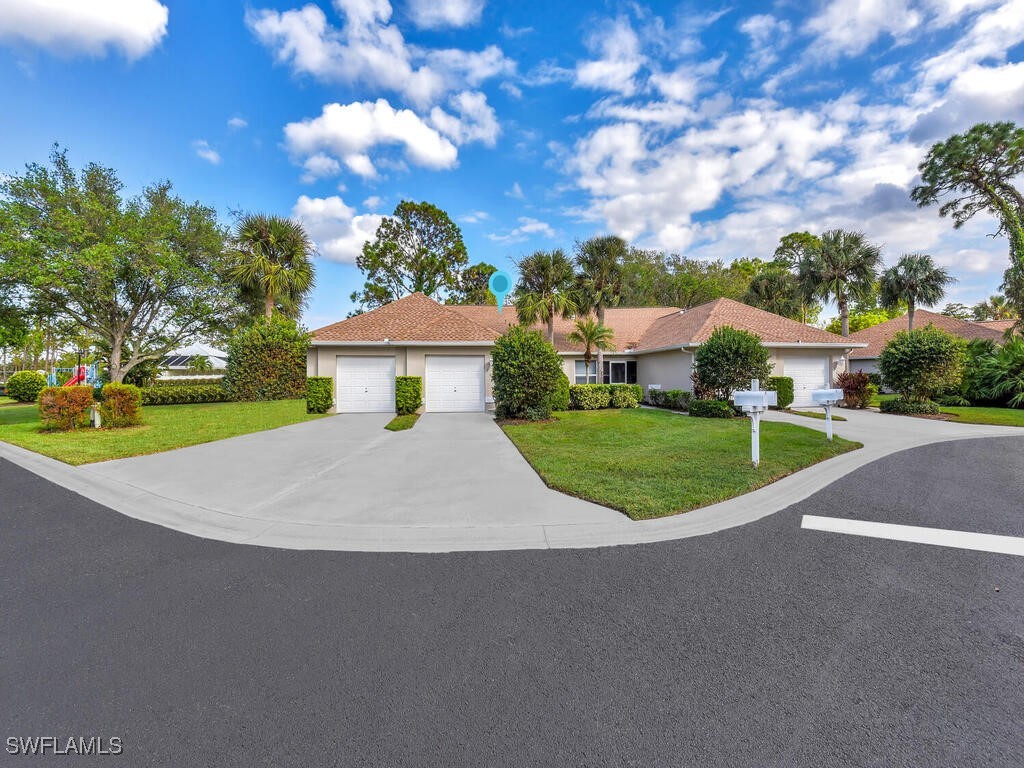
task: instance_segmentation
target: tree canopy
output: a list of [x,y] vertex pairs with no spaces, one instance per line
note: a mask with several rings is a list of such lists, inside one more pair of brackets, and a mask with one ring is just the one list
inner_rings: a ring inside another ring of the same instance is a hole
[[896,265],[892,266],[883,273],[880,280],[880,300],[883,307],[894,310],[904,304],[908,307],[908,329],[913,331],[915,312],[918,304],[933,305],[941,301],[945,294],[946,287],[956,281],[946,269],[936,266],[930,255],[915,253],[902,255]]
[[581,302],[575,282],[573,263],[562,250],[538,251],[516,263],[521,274],[515,290],[515,305],[519,321],[526,326],[538,321],[548,325],[548,341],[554,342],[554,321],[557,316],[566,318],[580,310]]
[[466,267],[458,276],[456,289],[447,296],[446,303],[451,304],[478,305],[496,305],[496,298],[489,288],[489,281],[492,274],[497,271],[496,267],[483,261],[474,265]]
[[269,320],[276,309],[291,319],[298,319],[306,299],[315,284],[315,270],[312,262],[313,244],[301,224],[283,217],[260,214],[248,214],[239,219],[232,240],[231,256],[233,262],[231,274],[241,287],[243,300],[254,295],[259,296],[263,316]]
[[881,260],[880,249],[869,242],[862,233],[842,230],[831,230],[822,234],[820,247],[800,266],[800,281],[806,295],[824,301],[835,300],[840,313],[841,332],[843,336],[849,335],[849,304],[851,299],[869,293],[872,289]]

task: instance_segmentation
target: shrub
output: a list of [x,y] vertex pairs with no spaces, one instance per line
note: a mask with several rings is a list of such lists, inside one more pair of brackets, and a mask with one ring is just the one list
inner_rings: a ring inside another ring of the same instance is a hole
[[660,407],[665,407],[666,391],[659,389],[648,389],[646,402],[653,406]]
[[422,378],[417,376],[397,376],[396,381],[396,414],[401,415],[407,415],[415,413],[422,406]]
[[883,382],[882,377],[880,373],[875,372],[873,373],[867,373],[870,383],[880,390],[883,386]]
[[554,347],[541,336],[540,332],[515,325],[496,340],[492,353],[492,376],[494,397],[496,402],[496,415],[500,418],[523,418],[533,420],[540,420],[550,416],[551,402],[559,386],[559,380],[563,375],[561,360]]
[[615,383],[606,385],[609,389],[609,393],[613,394],[617,391],[624,391],[632,394],[638,403],[643,400],[643,392],[642,387],[638,384]]
[[228,343],[229,363],[223,383],[230,400],[260,401],[299,398],[304,396],[306,387],[306,358],[310,336],[293,322],[280,316],[274,316],[271,320],[261,319],[235,333]]
[[[134,385],[140,388],[151,386],[155,383],[156,377],[160,373],[162,365],[162,361],[158,359],[148,359],[137,364],[124,374],[122,383]],[[109,368],[106,372],[105,380],[109,382]]]
[[166,379],[156,379],[151,386],[157,387],[180,386],[197,386],[220,385],[223,378],[203,378],[183,376],[179,376]]
[[880,355],[879,366],[885,385],[900,394],[903,400],[914,401],[927,401],[936,393],[958,385],[962,378],[966,344],[965,340],[929,325],[925,328],[899,332],[886,344]]
[[133,385],[109,383],[102,388],[102,401],[99,407],[102,427],[119,428],[140,425],[142,421],[142,398],[140,389]]
[[689,412],[691,416],[708,418],[731,418],[736,414],[730,402],[719,400],[691,400],[689,408]]
[[28,370],[15,373],[8,379],[6,387],[7,395],[20,402],[35,402],[43,389],[47,386],[45,376],[36,371]]
[[1005,403],[1014,408],[1024,408],[1024,337],[1014,337],[1001,346],[994,348],[990,354],[976,361],[972,360],[977,369],[978,388],[985,399],[1001,403]]
[[767,381],[766,389],[777,392],[777,407],[780,409],[786,409],[791,405],[794,399],[794,383],[792,377],[778,376],[772,376]]
[[198,386],[160,387],[149,387],[140,389],[143,405],[171,405],[216,402],[222,402],[230,400],[225,389],[218,384]]
[[599,384],[578,384],[570,386],[570,407],[575,410],[593,410],[607,408],[611,405],[611,390],[609,385]]
[[39,394],[39,413],[43,428],[50,430],[67,431],[76,429],[87,424],[89,419],[89,413],[93,400],[92,386],[73,386],[71,387],[45,387]]
[[927,400],[923,401],[912,401],[906,400],[901,397],[881,402],[880,407],[881,411],[887,413],[911,415],[917,415],[924,414],[931,415],[940,413],[938,403]]
[[632,391],[625,389],[616,389],[611,392],[611,407],[616,408],[635,408],[639,407],[639,402],[635,395]]
[[665,391],[665,406],[674,410],[688,410],[690,402],[692,397],[691,393],[685,390],[677,389],[674,389]]
[[334,379],[330,377],[307,377],[306,393],[307,413],[324,414],[334,405]]
[[552,396],[550,405],[552,411],[565,411],[569,409],[570,405],[570,383],[568,378],[564,373],[558,380],[555,392]]
[[770,352],[762,345],[760,337],[755,334],[725,326],[720,326],[714,330],[708,339],[698,347],[694,357],[696,377],[699,381],[701,389],[711,393],[714,398],[728,401],[733,391],[747,388],[751,379],[757,379],[766,382],[771,375]]
[[846,407],[860,409],[865,408],[870,404],[873,394],[877,394],[877,390],[873,393],[871,389],[872,385],[868,374],[863,372],[843,371],[836,376],[836,385],[843,390],[844,400]]

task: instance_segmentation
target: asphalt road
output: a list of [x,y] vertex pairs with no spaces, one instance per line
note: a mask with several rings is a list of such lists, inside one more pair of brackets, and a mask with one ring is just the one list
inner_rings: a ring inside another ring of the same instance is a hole
[[377,765],[398,766],[1021,766],[1024,755],[1024,558],[800,530],[801,513],[1024,536],[1024,437],[939,444],[890,457],[767,519],[713,535],[653,545],[604,549],[438,555],[323,553],[263,549],[198,539],[123,517],[0,461],[0,737],[118,735],[125,749],[119,758],[42,758],[0,755],[2,765],[261,766]]

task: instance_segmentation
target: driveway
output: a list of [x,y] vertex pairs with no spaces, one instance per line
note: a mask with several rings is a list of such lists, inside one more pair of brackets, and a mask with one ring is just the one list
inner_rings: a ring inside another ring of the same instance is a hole
[[5,737],[99,735],[124,739],[122,758],[4,757],[3,765],[246,766],[380,765],[395,766],[712,766],[779,768],[850,766],[1019,768],[1024,762],[1024,557],[802,530],[803,514],[1023,535],[1024,455],[1020,438],[938,443],[877,461],[779,514],[713,535],[633,547],[430,555],[291,551],[205,540],[126,518],[0,460],[0,579],[5,617],[0,624],[0,729]]

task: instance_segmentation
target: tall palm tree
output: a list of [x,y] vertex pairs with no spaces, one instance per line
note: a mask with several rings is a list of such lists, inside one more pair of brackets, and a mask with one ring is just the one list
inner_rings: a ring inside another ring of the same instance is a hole
[[301,224],[286,218],[262,214],[248,214],[239,220],[234,236],[233,250],[234,264],[231,275],[243,288],[258,290],[263,294],[265,317],[269,320],[272,316],[277,298],[282,298],[299,306],[315,284],[315,271],[312,263],[313,245]]
[[879,295],[882,308],[893,309],[905,302],[908,308],[908,330],[913,330],[916,307],[921,304],[930,306],[940,302],[945,295],[946,286],[956,282],[946,269],[936,266],[931,256],[926,254],[913,253],[902,255],[896,265],[889,268],[881,275]]
[[[576,252],[576,260],[581,272],[577,278],[582,294],[582,299],[587,308],[595,311],[598,326],[605,326],[605,307],[613,307],[618,305],[621,299],[623,278],[622,268],[628,249],[628,244],[620,236],[605,236],[593,237],[582,243],[577,243]],[[597,347],[597,366],[599,381],[603,376],[603,349]]]
[[803,293],[796,274],[779,268],[769,267],[758,274],[752,279],[743,300],[746,304],[789,318],[805,322],[806,310]]
[[584,359],[587,372],[595,349],[599,355],[597,367],[599,384],[603,375],[603,369],[601,353],[605,351],[614,351],[616,346],[612,343],[613,331],[599,322],[588,317],[576,321],[573,330],[567,336],[567,342],[584,346]]
[[1013,319],[1017,318],[1017,314],[1005,296],[997,294],[992,296],[987,300],[975,305],[972,311],[975,321]]
[[820,246],[800,266],[800,282],[808,296],[825,301],[835,300],[840,313],[842,336],[849,336],[849,300],[870,293],[881,261],[880,248],[868,242],[862,233],[839,230],[830,230],[822,234]]
[[516,288],[515,306],[520,324],[529,325],[539,321],[547,324],[549,341],[554,342],[554,321],[556,316],[567,318],[578,311],[581,303],[575,289],[573,263],[560,248],[549,252],[539,251],[516,262],[520,275]]

